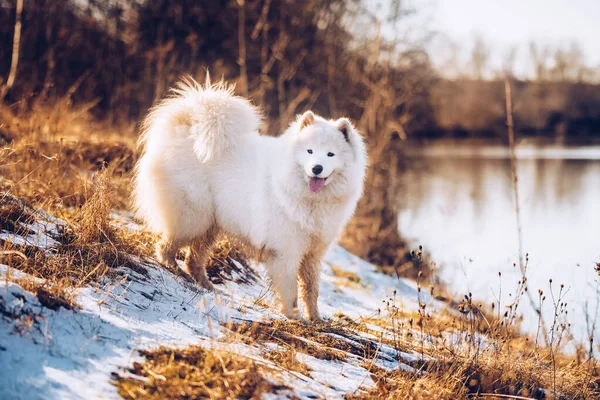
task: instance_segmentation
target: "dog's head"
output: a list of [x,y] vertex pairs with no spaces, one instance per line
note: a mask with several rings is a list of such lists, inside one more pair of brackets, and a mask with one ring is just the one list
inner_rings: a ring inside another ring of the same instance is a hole
[[304,183],[311,193],[315,195],[327,191],[336,196],[343,196],[357,186],[361,191],[366,163],[365,147],[362,138],[348,119],[326,120],[308,111],[299,117],[295,124],[291,126],[293,138],[293,156],[298,167],[302,170]]

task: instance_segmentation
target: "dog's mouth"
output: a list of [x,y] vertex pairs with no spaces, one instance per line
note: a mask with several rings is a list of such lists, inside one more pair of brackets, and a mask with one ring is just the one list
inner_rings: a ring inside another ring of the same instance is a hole
[[308,183],[310,191],[317,194],[319,192],[324,188],[327,178],[311,177],[309,177]]

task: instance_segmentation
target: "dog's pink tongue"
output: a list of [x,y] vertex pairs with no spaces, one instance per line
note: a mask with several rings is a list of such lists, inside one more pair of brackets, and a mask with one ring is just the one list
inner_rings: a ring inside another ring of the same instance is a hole
[[310,190],[314,193],[316,193],[320,192],[323,188],[325,184],[325,179],[322,178],[312,177],[309,180],[309,186]]

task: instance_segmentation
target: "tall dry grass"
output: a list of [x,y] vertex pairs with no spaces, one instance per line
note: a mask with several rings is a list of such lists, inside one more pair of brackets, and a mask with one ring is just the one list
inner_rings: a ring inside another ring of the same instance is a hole
[[421,354],[421,366],[417,373],[401,370],[391,372],[375,371],[373,377],[377,387],[365,395],[352,396],[352,398],[404,398],[419,399],[440,398],[451,399],[474,398],[555,399],[596,399],[600,394],[600,370],[597,359],[593,355],[575,356],[565,350],[565,346],[570,338],[565,328],[567,315],[561,305],[561,291],[554,293],[556,305],[555,318],[547,331],[549,345],[543,345],[533,338],[521,333],[519,327],[521,302],[525,299],[527,281],[521,280],[516,293],[508,295],[509,302],[490,309],[474,301],[469,293],[454,307],[457,312],[433,311],[423,302],[415,313],[403,311],[395,296],[387,300],[379,318],[365,321],[388,329],[393,333],[383,340],[400,351],[413,350]]
[[[2,230],[18,236],[26,236],[31,233],[27,226],[44,218],[43,210],[60,218],[65,224],[52,234],[58,242],[51,254],[35,245],[19,245],[9,239],[0,239],[0,262],[41,279],[41,285],[21,280],[21,285],[37,292],[39,286],[65,300],[63,305],[73,307],[73,288],[102,282],[104,278],[114,278],[118,270],[127,269],[145,273],[139,261],[153,255],[154,236],[142,230],[129,230],[113,212],[128,213],[133,170],[137,157],[135,128],[129,124],[119,127],[92,118],[89,113],[90,105],[74,105],[67,99],[47,100],[34,97],[28,107],[17,105],[0,108],[0,120],[5,121],[0,127],[4,139],[0,151],[0,219]],[[246,266],[245,251],[224,240],[214,248],[207,267],[212,280],[216,282],[237,277],[250,283],[255,277],[250,270],[241,270],[232,258]],[[178,269],[171,272],[190,278]]]
[[[223,351],[208,351],[200,347],[192,347],[185,349],[175,349],[161,348],[157,350],[141,352],[147,361],[143,364],[135,362],[131,370],[131,377],[119,378],[114,382],[119,393],[124,399],[200,399],[204,398],[217,399],[259,399],[265,393],[275,393],[279,390],[289,389],[282,385],[277,386],[264,376],[267,368],[246,357]],[[135,375],[145,379],[134,378]]]
[[54,303],[69,307],[76,307],[71,289],[101,282],[104,278],[114,276],[117,269],[124,267],[140,270],[131,259],[132,255],[147,255],[145,243],[133,234],[116,228],[111,223],[110,213],[116,208],[122,208],[128,203],[129,175],[135,161],[134,138],[120,135],[90,118],[88,112],[90,105],[73,106],[67,98],[53,100],[33,99],[30,106],[24,107],[19,104],[0,108],[1,131],[3,143],[0,152],[0,220],[3,230],[18,236],[26,237],[30,234],[28,226],[36,222],[47,220],[44,210],[64,220],[57,231],[49,233],[58,243],[51,253],[33,243],[22,245],[7,239],[1,239],[0,262],[29,274],[38,280],[19,279],[19,285],[37,294],[43,304],[50,304],[46,299],[51,295]]

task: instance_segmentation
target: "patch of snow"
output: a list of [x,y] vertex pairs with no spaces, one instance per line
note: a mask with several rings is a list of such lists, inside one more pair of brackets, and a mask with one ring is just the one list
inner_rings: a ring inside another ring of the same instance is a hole
[[[126,269],[119,270],[122,278],[79,289],[75,293],[80,309],[53,311],[42,306],[36,297],[5,277],[27,275],[0,264],[0,307],[9,317],[0,315],[0,398],[25,399],[68,399],[119,398],[116,388],[111,384],[111,373],[127,374],[126,368],[134,362],[142,360],[136,350],[165,346],[180,347],[198,345],[208,348],[220,348],[247,356],[267,365],[275,365],[262,357],[264,353],[277,347],[272,343],[247,345],[241,342],[232,343],[233,333],[222,325],[227,322],[264,321],[284,318],[277,308],[262,265],[257,265],[258,281],[248,285],[227,281],[211,293],[185,281],[150,261],[145,261],[146,276]],[[409,311],[418,309],[419,300],[435,308],[438,304],[427,294],[419,291],[413,282],[384,275],[376,271],[374,266],[350,254],[338,245],[333,245],[324,260],[319,302],[322,317],[331,319],[338,311],[352,318],[376,316],[383,300],[394,295]],[[336,398],[374,386],[369,371],[360,365],[365,359],[349,353],[345,361],[321,360],[298,352],[297,357],[312,369],[309,377],[289,371],[281,371],[280,379],[294,391],[290,395],[302,398]],[[378,344],[377,366],[391,370],[401,368],[410,370],[420,355],[397,351],[387,344],[379,343],[374,335],[358,333],[352,337],[330,335],[360,347],[363,340]],[[54,238],[61,221],[47,219],[28,226],[35,233],[35,241],[5,232],[0,237],[17,244],[26,243],[49,249],[58,244]],[[357,274],[364,286],[337,287],[330,265]],[[138,228],[128,215],[118,215],[131,229]],[[37,321],[28,328],[25,324],[28,319]]]
[[327,398],[338,398],[342,394],[353,393],[359,391],[364,387],[372,387],[374,383],[370,377],[369,373],[366,369],[347,361],[333,360],[322,360],[303,353],[297,353],[297,359],[305,364],[312,370],[310,374],[312,378],[321,384],[320,393]]

